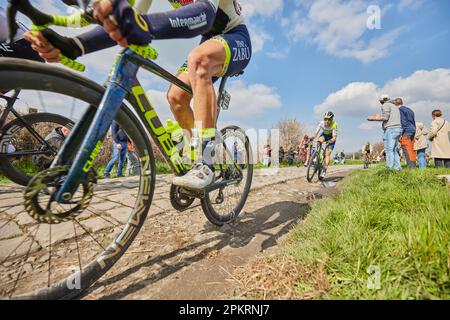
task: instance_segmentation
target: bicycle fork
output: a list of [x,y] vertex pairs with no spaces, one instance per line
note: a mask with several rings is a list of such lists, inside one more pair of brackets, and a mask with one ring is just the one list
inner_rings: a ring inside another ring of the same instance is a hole
[[[123,101],[130,90],[138,72],[139,66],[129,61],[128,56],[131,52],[128,48],[120,56],[113,70],[108,86],[99,106],[84,138],[71,165],[67,176],[63,183],[56,194],[55,200],[60,203],[69,203],[81,182],[86,179],[101,149],[103,141],[112,123],[116,116]],[[86,126],[83,120],[90,121],[92,114],[89,118],[89,112],[84,116],[61,150],[55,163],[57,165],[68,165],[69,160],[74,151],[70,146],[78,141],[79,135],[76,133],[84,130],[79,129]]]

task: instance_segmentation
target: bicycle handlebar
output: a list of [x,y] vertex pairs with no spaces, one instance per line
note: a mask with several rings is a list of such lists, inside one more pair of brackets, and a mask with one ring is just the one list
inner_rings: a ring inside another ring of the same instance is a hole
[[[86,1],[80,0],[76,1],[82,10],[82,11],[69,16],[49,15],[40,11],[32,6],[29,0],[8,0],[7,19],[9,30],[9,41],[12,43],[17,30],[17,26],[15,22],[17,12],[20,12],[31,19],[33,24],[31,27],[31,32],[36,32],[44,30],[52,26],[71,27],[82,28],[95,23],[100,24],[92,15],[93,11],[91,6],[89,6],[90,1],[84,2]],[[158,51],[149,45],[130,45],[129,48],[137,54],[146,59],[155,60],[158,56]],[[60,63],[70,68],[81,72],[85,71],[85,65],[60,54]],[[73,4],[74,1],[61,0],[67,4]]]

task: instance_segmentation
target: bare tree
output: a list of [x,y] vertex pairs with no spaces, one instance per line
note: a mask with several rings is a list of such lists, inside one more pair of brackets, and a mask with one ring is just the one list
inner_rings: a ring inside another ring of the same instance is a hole
[[303,136],[306,131],[306,126],[300,122],[295,118],[287,118],[278,121],[274,128],[280,130],[280,146],[283,146],[284,149],[291,147],[291,146],[295,148],[299,145]]
[[373,145],[373,154],[375,157],[379,155],[381,155],[381,153],[384,149],[384,143],[382,142],[378,142]]

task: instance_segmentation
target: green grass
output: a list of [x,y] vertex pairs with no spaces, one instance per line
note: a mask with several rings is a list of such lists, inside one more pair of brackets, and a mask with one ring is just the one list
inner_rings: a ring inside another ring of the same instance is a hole
[[[316,202],[305,221],[298,224],[289,237],[283,253],[314,274],[321,260],[328,283],[326,293],[321,297],[329,299],[450,299],[450,188],[446,182],[436,178],[436,174],[450,174],[449,169],[407,170],[397,173],[379,167],[368,170],[355,172],[343,182],[340,193],[337,197]],[[367,288],[370,275],[367,270],[372,266],[379,268],[381,289],[377,290]],[[315,286],[313,276],[299,279],[295,289],[302,292]]]
[[[345,163],[343,165],[363,165],[364,163],[364,161],[362,160],[345,160]],[[335,165],[341,165],[343,164],[332,164]],[[373,163],[372,165],[374,165]]]

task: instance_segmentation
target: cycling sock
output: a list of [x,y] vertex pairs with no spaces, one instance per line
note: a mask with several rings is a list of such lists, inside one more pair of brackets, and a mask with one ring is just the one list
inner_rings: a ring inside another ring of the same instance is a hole
[[199,136],[202,142],[201,148],[202,156],[202,163],[206,165],[214,172],[214,159],[215,153],[214,155],[215,145],[215,128],[204,128],[199,130]]

